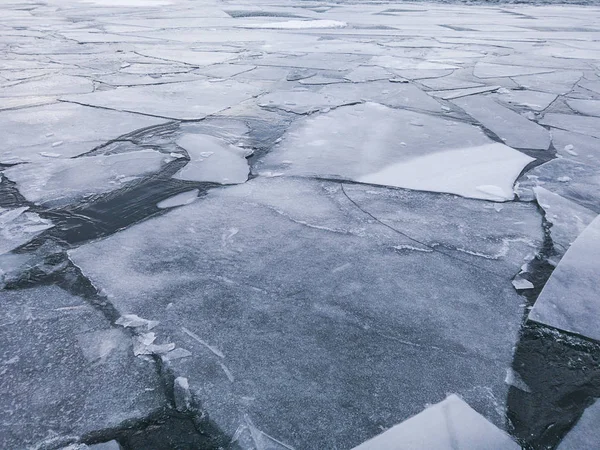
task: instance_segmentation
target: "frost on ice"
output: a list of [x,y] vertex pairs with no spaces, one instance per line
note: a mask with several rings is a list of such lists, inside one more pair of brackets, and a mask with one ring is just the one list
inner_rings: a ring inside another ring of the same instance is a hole
[[468,197],[502,201],[513,199],[512,184],[521,171],[533,159],[509,147],[492,141],[477,127],[414,112],[394,109],[375,103],[357,105],[339,108],[334,111],[299,121],[289,130],[280,144],[258,164],[258,171],[272,171],[290,175],[327,177],[353,180],[361,182],[431,191],[454,193]]

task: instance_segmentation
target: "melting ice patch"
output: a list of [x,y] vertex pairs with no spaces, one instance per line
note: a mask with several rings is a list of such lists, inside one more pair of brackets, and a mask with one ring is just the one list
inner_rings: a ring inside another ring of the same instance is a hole
[[261,161],[258,171],[283,173],[287,175],[328,177],[354,180],[360,182],[439,192],[453,193],[467,197],[498,201],[513,199],[512,184],[521,171],[533,159],[502,144],[493,142],[477,127],[467,124],[454,122],[414,112],[392,109],[372,102],[360,105],[341,107],[329,113],[304,119],[289,131],[280,145]]
[[249,167],[245,158],[251,154],[248,150],[234,146],[221,139],[209,135],[199,134],[186,134],[177,141],[178,145],[186,150],[190,156],[191,160],[187,165],[174,175],[174,178],[182,180],[212,182],[223,184],[235,184],[244,182],[248,179]]

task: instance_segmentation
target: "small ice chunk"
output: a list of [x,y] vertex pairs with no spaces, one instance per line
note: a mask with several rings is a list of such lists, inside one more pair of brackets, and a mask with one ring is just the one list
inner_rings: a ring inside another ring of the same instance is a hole
[[174,178],[189,181],[195,181],[212,182],[224,184],[233,184],[244,183],[248,179],[249,168],[246,157],[252,153],[213,136],[202,134],[186,134],[177,141],[178,146],[185,148],[192,160],[172,177]]
[[171,361],[188,357],[192,356],[191,352],[185,349],[178,347],[170,351],[164,355],[163,354],[163,359],[168,360],[166,361]]
[[199,189],[192,189],[194,190],[187,191],[168,198],[156,204],[158,208],[163,209],[190,204],[198,198]]
[[40,155],[45,157],[56,158],[60,157],[61,155],[60,153],[46,152],[39,152]]
[[8,209],[0,207],[0,255],[8,252],[26,243],[43,231],[52,228],[54,225],[50,220],[41,218],[38,214],[27,212],[29,207],[21,207],[12,209]]
[[188,411],[191,407],[192,399],[192,395],[189,386],[188,378],[179,376],[174,381],[173,390],[175,405],[176,409],[180,412]]
[[535,286],[529,281],[517,275],[513,280],[512,283],[515,289],[518,290],[524,290],[533,289]]
[[564,182],[565,183],[571,181],[571,178],[568,176],[561,176],[556,179],[560,182]]
[[159,321],[156,321],[144,319],[134,314],[125,314],[115,321],[115,324],[120,325],[124,327],[137,328],[141,328],[145,329],[149,331],[156,327],[159,323]]

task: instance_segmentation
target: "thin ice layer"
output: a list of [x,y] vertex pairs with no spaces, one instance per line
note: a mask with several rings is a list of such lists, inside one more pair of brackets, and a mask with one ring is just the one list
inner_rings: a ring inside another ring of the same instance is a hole
[[[106,294],[118,311],[160,321],[159,327],[176,345],[192,352],[193,356],[172,361],[174,376],[185,376],[213,422],[230,436],[250,419],[256,428],[293,448],[350,448],[373,436],[379,426],[388,427],[415,414],[421,404],[457,391],[489,419],[501,423],[495,409],[506,399],[505,368],[510,365],[523,311],[522,302],[510,283],[512,276],[532,249],[524,247],[508,258],[500,256],[483,267],[442,254],[451,231],[439,227],[438,246],[427,247],[410,240],[412,221],[397,232],[373,219],[346,196],[339,183],[299,179],[258,177],[244,184],[212,190],[203,199],[69,252],[71,260]],[[508,238],[541,240],[541,227],[516,232],[496,217],[504,212],[491,209],[488,214],[487,228]],[[484,202],[448,197],[447,207],[463,211],[455,226],[473,227],[466,203],[484,207]],[[533,205],[521,205],[515,220],[541,220]],[[407,211],[392,199],[386,203],[389,211]],[[356,185],[356,189],[381,192],[387,189]],[[440,195],[420,193],[424,204]],[[467,238],[461,247],[475,250]],[[486,232],[476,241],[488,239]]]
[[458,450],[517,450],[521,448],[509,435],[488,421],[459,397],[453,394],[442,401],[427,408],[422,412],[366,442],[354,448],[354,450],[387,450],[412,449],[445,450],[449,449]]
[[533,188],[538,204],[544,209],[546,220],[553,225],[550,229],[551,236],[555,249],[561,254],[565,252],[575,240],[595,218],[597,214],[584,207],[581,206],[576,203],[538,186]]
[[246,158],[249,154],[247,150],[232,145],[221,139],[206,134],[186,134],[177,141],[178,145],[187,151],[192,160],[175,174],[174,178],[182,180],[212,182],[223,184],[233,184],[245,182],[248,178],[249,168]]
[[64,158],[75,156],[86,152],[105,142],[139,129],[164,123],[165,120],[126,113],[106,110],[65,103],[61,103],[45,106],[28,108],[16,111],[8,111],[0,113],[0,134],[2,138],[2,147],[0,151],[0,163],[11,163],[46,160],[42,152],[50,152]]
[[600,401],[595,399],[595,402],[585,410],[582,416],[557,447],[558,450],[570,450],[593,449],[600,441],[600,434],[598,428],[598,424],[600,420]]
[[[102,314],[81,298],[73,296],[55,286],[48,285],[29,289],[0,291],[0,303],[3,309],[2,326],[0,330],[0,372],[3,378],[0,387],[0,447],[7,449],[33,448],[47,438],[75,437],[102,430],[115,429],[124,423],[142,419],[159,409],[166,401],[156,370],[152,364],[133,357],[130,338],[126,333],[112,327]],[[22,426],[33,422],[36,426]]]
[[409,111],[395,110],[373,102],[355,106],[343,107],[329,113],[307,118],[297,122],[284,137],[283,141],[258,163],[259,173],[279,173],[288,175],[334,177],[369,183],[441,192],[448,192],[470,197],[501,201],[512,199],[512,184],[520,172],[532,159],[525,155],[499,143],[494,143],[477,127]]
[[148,174],[158,171],[165,162],[165,154],[152,150],[137,151],[108,155],[102,155],[69,159],[50,158],[43,162],[23,164],[6,169],[4,173],[7,178],[16,183],[19,192],[28,200],[34,203],[50,207],[59,207],[74,203],[87,197],[100,194],[121,188],[131,181]]
[[571,246],[559,263],[542,291],[529,315],[529,319],[556,328],[581,335],[591,339],[600,340],[600,324],[597,319],[600,314],[600,279],[598,275],[600,271],[600,218],[596,217]]
[[50,220],[41,218],[38,214],[32,212],[28,212],[29,207],[10,208],[8,209],[0,207],[0,255],[8,252],[24,244],[43,231],[53,227],[54,226]]

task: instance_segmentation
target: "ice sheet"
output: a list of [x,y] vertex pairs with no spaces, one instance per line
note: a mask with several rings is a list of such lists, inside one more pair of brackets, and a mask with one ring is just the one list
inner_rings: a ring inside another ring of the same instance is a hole
[[547,113],[540,122],[541,124],[560,129],[590,136],[600,138],[600,118],[558,113]]
[[587,448],[593,448],[600,440],[600,435],[598,432],[598,422],[600,419],[600,401],[595,400],[595,402],[585,410],[582,416],[557,447],[558,450],[577,450]]
[[29,207],[9,208],[4,208],[0,207],[0,255],[12,250],[27,242],[40,233],[54,226],[51,220],[45,219],[32,212],[28,212]]
[[245,158],[251,153],[245,149],[234,146],[221,139],[209,135],[199,134],[186,134],[177,141],[177,145],[185,149],[190,156],[191,161],[174,175],[174,178],[182,180],[212,182],[223,184],[233,184],[245,182],[248,177],[249,167]]
[[259,173],[281,173],[289,175],[332,177],[347,179],[368,183],[442,192],[449,192],[470,197],[502,201],[512,199],[512,184],[520,172],[532,159],[525,155],[501,144],[493,143],[476,127],[414,112],[391,109],[379,104],[368,103],[360,105],[344,107],[328,113],[298,121],[274,150],[263,158],[257,165]]
[[556,328],[581,335],[591,339],[600,340],[600,325],[597,320],[600,310],[600,298],[598,294],[600,287],[600,280],[598,276],[600,269],[600,218],[597,217],[579,236],[567,251],[550,277],[529,315],[529,319]]
[[[66,438],[118,427],[125,421],[139,420],[161,408],[166,400],[155,368],[131,355],[131,342],[128,335],[112,327],[102,314],[83,299],[72,295],[55,286],[48,285],[24,290],[0,290],[0,302],[3,306],[3,322],[0,331],[2,350],[0,397],[0,411],[4,419],[0,424],[0,447],[16,449],[33,448],[49,437]],[[19,426],[34,420],[37,426]]]
[[47,159],[40,152],[49,152],[57,154],[62,158],[69,158],[86,152],[105,142],[139,129],[164,123],[165,120],[126,113],[99,109],[64,103],[56,104],[0,113],[0,133],[2,137],[2,147],[0,151],[0,163],[10,163],[34,161],[39,162]]
[[[407,226],[381,224],[351,201],[337,183],[297,179],[259,177],[241,185],[212,190],[201,200],[69,252],[70,258],[110,299],[115,308],[157,321],[176,344],[198,356],[171,361],[175,376],[184,376],[215,424],[231,436],[241,426],[240,417],[247,413],[261,431],[293,448],[350,448],[373,436],[378,425],[388,427],[416,413],[422,404],[458,391],[487,418],[501,424],[495,408],[506,398],[505,369],[510,363],[521,320],[522,303],[509,281],[532,248],[518,243],[510,257],[493,259],[465,254],[465,262],[441,253],[456,234],[442,226],[431,232],[439,243],[433,250],[403,236],[421,227],[420,222],[406,221]],[[523,204],[497,211],[483,202],[416,192],[415,205],[425,205],[447,223],[454,220],[448,211],[466,208],[453,226],[465,226],[470,208],[482,208],[478,217],[487,217],[485,237],[491,229],[509,239],[542,241],[541,228],[528,226],[525,236],[496,219],[513,210],[518,221],[541,220],[533,205]],[[384,196],[378,205],[389,214],[418,213]],[[377,193],[395,192],[383,188],[355,185],[353,189]],[[477,384],[494,392],[494,401],[485,393],[470,389]],[[436,198],[447,205],[444,211],[429,203]],[[419,218],[435,223],[425,211]],[[361,408],[345,408],[348,401]],[[469,250],[468,238],[461,247]]]
[[148,115],[178,119],[200,119],[246,100],[260,93],[261,87],[231,80],[222,82],[199,81],[195,82],[154,86],[124,87],[106,91],[98,91],[90,94],[64,97],[72,102],[124,111],[137,112]]
[[550,145],[550,136],[547,130],[533,122],[494,101],[492,98],[483,96],[470,96],[452,101],[473,118],[481,123],[501,138],[508,146],[526,149],[537,149],[546,150]]
[[158,171],[164,164],[166,155],[153,150],[142,150],[135,152],[131,152],[109,155],[103,155],[66,159],[50,158],[45,161],[18,165],[5,170],[4,174],[7,178],[16,183],[20,193],[29,201],[49,207],[60,207],[80,201],[86,198],[121,188],[134,179]]

